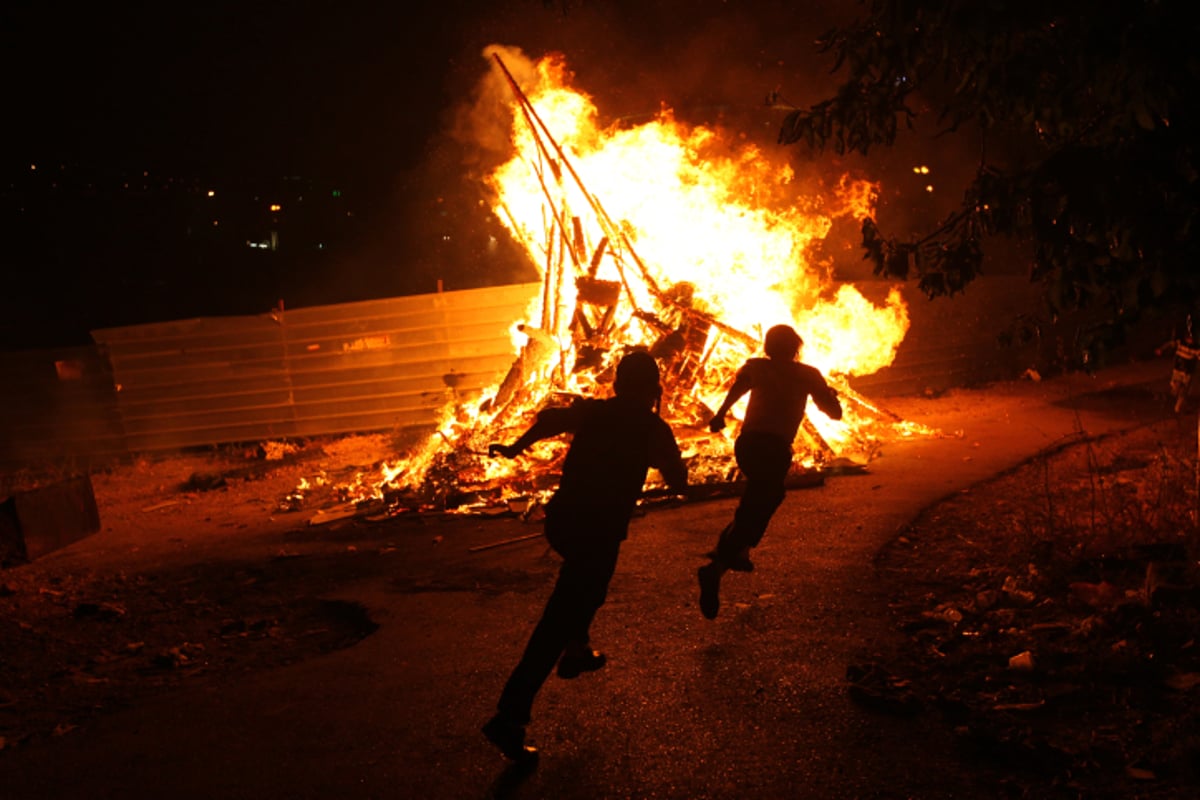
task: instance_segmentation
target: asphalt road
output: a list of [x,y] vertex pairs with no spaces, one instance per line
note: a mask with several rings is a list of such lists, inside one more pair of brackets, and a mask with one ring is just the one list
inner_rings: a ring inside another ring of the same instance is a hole
[[695,571],[735,506],[731,498],[658,509],[635,520],[606,604],[593,627],[594,644],[610,656],[606,669],[568,682],[552,676],[538,699],[528,735],[543,753],[532,773],[511,769],[479,732],[545,601],[558,565],[540,537],[473,552],[472,548],[537,531],[517,520],[458,519],[421,525],[402,521],[340,529],[341,540],[366,552],[386,540],[393,568],[342,582],[325,596],[363,604],[380,628],[351,648],[234,680],[174,691],[120,712],[102,715],[73,734],[0,753],[0,798],[566,798],[986,798],[998,795],[995,778],[957,760],[949,732],[930,715],[897,718],[860,708],[846,694],[845,671],[899,641],[872,558],[918,511],[1082,432],[1095,435],[1144,423],[1163,412],[1151,395],[1165,387],[1167,365],[1156,361],[1038,383],[1024,382],[893,403],[892,409],[951,435],[890,443],[863,474],[831,474],[821,487],[791,491],[755,555],[756,572],[726,576],[719,619],[706,621],[697,609]]

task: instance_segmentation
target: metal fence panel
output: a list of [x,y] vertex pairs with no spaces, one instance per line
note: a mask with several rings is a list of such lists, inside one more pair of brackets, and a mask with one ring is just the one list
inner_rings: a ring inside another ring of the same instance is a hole
[[511,364],[515,354],[508,330],[524,313],[541,284],[525,284],[277,311],[250,317],[204,318],[93,331],[93,337],[110,361],[128,448],[133,451],[172,449],[231,442],[431,426],[448,396],[472,396],[494,382]]
[[[447,400],[472,397],[502,377],[514,360],[511,325],[523,319],[541,284],[525,284],[286,310],[261,315],[183,320],[93,331],[96,347],[0,354],[0,372],[6,385],[0,398],[0,469],[48,461],[83,463],[122,455],[229,443],[362,432],[430,430]],[[913,286],[902,288],[913,324],[891,367],[850,381],[854,389],[878,398],[1009,379],[1071,347],[1071,335],[1084,323],[1061,320],[1040,330],[1038,341],[1017,348],[1000,346],[996,335],[1016,318],[1036,308],[1036,287],[1020,276],[988,276],[960,296],[929,301]],[[870,281],[856,284],[866,297],[881,304],[892,284]]]

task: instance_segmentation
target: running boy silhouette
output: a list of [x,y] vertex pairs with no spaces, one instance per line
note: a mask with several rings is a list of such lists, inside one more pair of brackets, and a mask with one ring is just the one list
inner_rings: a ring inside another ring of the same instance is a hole
[[1174,359],[1169,388],[1171,394],[1175,399],[1174,410],[1177,414],[1182,412],[1186,404],[1191,382],[1196,370],[1197,364],[1200,360],[1200,350],[1192,333],[1191,320],[1189,315],[1186,330],[1181,338],[1170,340],[1157,348],[1154,354],[1159,355],[1167,351],[1174,351]]
[[657,469],[673,491],[684,491],[688,474],[670,426],[656,414],[661,395],[657,362],[646,352],[633,352],[622,358],[616,370],[613,398],[581,400],[566,408],[547,408],[539,413],[533,426],[511,445],[492,444],[488,452],[513,458],[538,440],[565,433],[574,435],[564,462],[559,486],[546,508],[544,536],[563,559],[555,586],[522,656],[501,692],[497,712],[483,727],[483,733],[508,759],[529,765],[537,758],[537,750],[524,742],[534,698],[557,662],[557,676],[570,679],[605,666],[606,656],[590,647],[589,629],[595,613],[603,605],[630,520],[650,467]]
[[820,410],[834,420],[842,418],[842,409],[836,393],[816,368],[795,361],[803,342],[794,329],[787,325],[777,325],[767,331],[764,342],[765,358],[749,358],[739,370],[721,406],[708,423],[713,433],[723,430],[727,412],[743,395],[750,393],[747,409],[735,446],[736,461],[747,482],[732,522],[721,533],[710,563],[699,569],[700,607],[705,618],[714,619],[719,612],[719,586],[721,578],[727,570],[750,572],[753,568],[748,551],[760,543],[771,518],[786,496],[785,481],[792,462],[792,443],[804,418],[807,401],[810,396]]

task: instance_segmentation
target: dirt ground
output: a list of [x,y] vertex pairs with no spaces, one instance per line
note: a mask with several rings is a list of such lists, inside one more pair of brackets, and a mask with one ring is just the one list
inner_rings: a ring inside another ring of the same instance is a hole
[[1194,523],[1196,466],[1195,418],[1190,415],[1108,438],[1072,443],[927,510],[878,555],[876,565],[891,597],[896,624],[908,634],[908,647],[848,675],[858,701],[901,715],[928,709],[942,715],[970,756],[1011,769],[1015,796],[1109,797],[1111,776],[1122,771],[1141,797],[1193,797],[1200,788],[1200,714],[1194,701],[1200,684],[1200,543]]
[[[1088,796],[1099,759],[1123,764],[1128,778],[1145,783],[1144,797],[1185,797],[1200,784],[1200,722],[1194,701],[1200,686],[1195,526],[1188,522],[1195,500],[1195,423],[1171,418],[1104,441],[1077,441],[930,508],[877,556],[877,572],[910,646],[847,671],[847,684],[854,700],[888,714],[940,713],[979,758],[1026,765],[1013,776],[1013,796],[1028,796],[1029,786],[1052,786],[1064,796]],[[289,447],[273,444],[142,460],[92,474],[103,534],[91,541],[86,567],[49,558],[0,572],[0,751],[66,733],[90,720],[186,682],[225,680],[351,645],[375,630],[360,607],[316,598],[362,564],[304,558],[287,543],[303,541],[305,553],[354,550],[329,527],[309,525],[321,511],[346,507],[334,488],[377,474],[379,462],[396,454],[387,436],[354,436]],[[971,395],[973,404],[989,402],[983,392]],[[420,533],[437,540],[436,523]],[[9,476],[9,489],[29,476]]]
[[[86,568],[45,558],[0,572],[0,751],[35,737],[63,735],[94,714],[120,708],[185,681],[213,680],[293,662],[354,643],[374,629],[359,609],[318,600],[294,601],[319,595],[319,584],[339,578],[291,568],[298,555],[280,544],[286,531],[304,531],[318,509],[344,507],[333,487],[353,484],[360,472],[372,477],[379,461],[394,456],[387,436],[354,436],[303,445],[230,448],[142,460],[94,472],[91,476],[102,528],[90,541]],[[3,494],[37,484],[37,479],[16,474]],[[298,507],[295,496],[302,480],[319,486],[305,492],[309,504]],[[267,563],[266,569],[228,569],[234,563]]]

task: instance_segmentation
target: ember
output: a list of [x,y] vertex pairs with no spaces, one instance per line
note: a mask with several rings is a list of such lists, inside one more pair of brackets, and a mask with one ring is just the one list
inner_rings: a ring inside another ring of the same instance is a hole
[[600,129],[592,99],[571,87],[563,59],[549,56],[533,65],[518,52],[494,46],[487,52],[512,110],[512,157],[487,179],[494,210],[542,273],[542,290],[523,320],[514,321],[515,359],[505,378],[479,398],[447,407],[437,431],[422,449],[396,464],[375,484],[389,509],[510,508],[510,502],[535,501],[553,491],[565,442],[541,442],[515,463],[486,457],[490,442],[514,440],[541,407],[607,391],[616,361],[629,349],[646,348],[658,359],[666,378],[661,413],[672,425],[688,459],[691,482],[701,485],[729,484],[736,476],[732,443],[736,430],[711,435],[705,426],[741,362],[759,350],[763,330],[777,323],[792,323],[805,337],[802,359],[829,375],[847,410],[842,420],[807,419],[796,447],[798,474],[839,464],[866,464],[883,439],[930,431],[896,417],[853,391],[846,378],[873,373],[891,362],[909,326],[907,309],[896,288],[880,308],[849,285],[834,286],[829,266],[812,263],[807,254],[840,215],[860,219],[872,214],[876,185],[844,178],[833,197],[804,196],[789,168],[774,164],[754,146],[733,148],[711,129],[685,127],[667,110],[640,127]]

